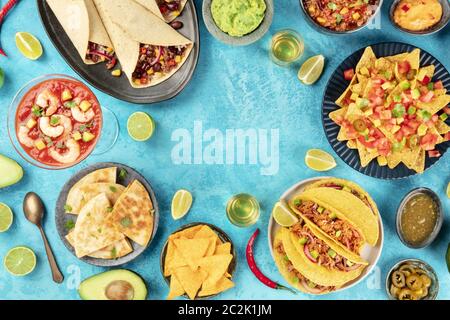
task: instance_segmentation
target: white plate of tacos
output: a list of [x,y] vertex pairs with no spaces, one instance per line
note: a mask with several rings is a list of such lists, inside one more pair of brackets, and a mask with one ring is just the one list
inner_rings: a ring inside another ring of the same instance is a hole
[[70,179],[63,188],[58,198],[56,208],[56,223],[58,232],[64,244],[76,257],[85,262],[99,266],[117,266],[131,261],[141,254],[149,245],[154,237],[158,227],[159,215],[158,205],[150,184],[135,170],[125,165],[114,163],[99,163],[82,170]]
[[[191,78],[198,60],[199,46],[199,37],[198,24],[195,7],[192,1],[173,0],[170,4],[171,11],[167,9],[167,4],[156,0],[38,0],[39,10],[44,27],[53,43],[72,68],[91,84],[114,97],[133,103],[153,103],[172,98],[184,88]],[[172,27],[176,21],[177,30]]]
[[315,295],[320,295],[340,291],[351,287],[362,281],[372,270],[381,255],[384,240],[383,223],[376,204],[367,192],[361,187],[355,183],[347,180],[330,177],[319,177],[301,181],[290,188],[280,197],[280,203],[299,219],[295,224],[289,227],[280,227],[271,216],[268,228],[270,250],[278,269],[289,285],[304,293]]

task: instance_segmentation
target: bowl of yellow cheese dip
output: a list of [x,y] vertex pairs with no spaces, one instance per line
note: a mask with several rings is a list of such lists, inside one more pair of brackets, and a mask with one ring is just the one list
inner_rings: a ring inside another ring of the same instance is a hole
[[272,22],[273,16],[273,0],[203,0],[203,16],[205,24],[209,32],[217,39],[224,43],[232,45],[247,45],[255,42],[262,38],[269,28]]
[[426,35],[434,33],[444,28],[448,23],[450,19],[450,5],[448,0],[394,0],[391,6],[390,13],[391,21],[397,28],[405,32],[418,35]]

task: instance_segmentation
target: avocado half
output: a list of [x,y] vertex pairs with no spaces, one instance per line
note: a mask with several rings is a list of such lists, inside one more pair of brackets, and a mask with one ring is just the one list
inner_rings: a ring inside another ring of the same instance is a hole
[[18,182],[22,179],[23,175],[23,170],[21,166],[15,161],[0,154],[0,188],[7,187],[14,184]]
[[82,300],[145,300],[147,296],[147,288],[143,279],[137,274],[131,271],[122,269],[109,271],[95,275],[82,281],[78,289],[78,292]]

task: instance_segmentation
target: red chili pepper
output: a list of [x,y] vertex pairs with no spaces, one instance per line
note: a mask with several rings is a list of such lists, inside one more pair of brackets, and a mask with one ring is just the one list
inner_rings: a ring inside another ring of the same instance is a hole
[[292,293],[297,294],[294,290],[279,284],[273,281],[264,275],[259,269],[256,263],[253,250],[255,241],[261,230],[257,229],[252,236],[247,244],[246,253],[247,262],[250,269],[257,279],[265,285],[273,289],[280,290],[286,290]]
[[[0,28],[4,19],[12,8],[16,5],[19,0],[9,0],[0,11]],[[0,55],[7,56],[6,54],[1,47],[1,44],[0,46]]]

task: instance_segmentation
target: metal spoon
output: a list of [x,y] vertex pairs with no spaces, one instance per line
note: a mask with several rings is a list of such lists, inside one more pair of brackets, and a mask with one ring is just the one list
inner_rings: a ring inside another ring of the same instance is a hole
[[57,283],[63,283],[64,277],[59,269],[51,248],[48,241],[42,226],[42,221],[44,214],[45,209],[42,201],[40,197],[34,192],[30,192],[25,196],[23,204],[23,209],[26,217],[30,222],[34,224],[39,228],[44,244],[47,256],[50,266],[52,272],[53,280]]

